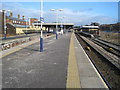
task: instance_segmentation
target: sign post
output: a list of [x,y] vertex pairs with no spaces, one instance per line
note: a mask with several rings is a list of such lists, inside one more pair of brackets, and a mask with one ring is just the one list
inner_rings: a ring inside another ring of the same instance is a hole
[[40,19],[41,25],[41,29],[40,42],[40,52],[43,52],[43,33],[42,29],[43,25],[43,19],[44,21],[43,16],[43,0],[41,0],[41,15]]
[[3,10],[3,18],[4,22],[3,20],[4,24],[4,38],[6,41],[6,28],[7,30],[6,21],[6,12],[7,11]]

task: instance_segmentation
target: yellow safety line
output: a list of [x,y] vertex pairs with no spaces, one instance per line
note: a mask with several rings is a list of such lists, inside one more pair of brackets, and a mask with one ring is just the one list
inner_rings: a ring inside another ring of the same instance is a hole
[[73,38],[73,34],[72,34],[70,42],[69,54],[68,63],[68,68],[67,77],[67,81],[66,88],[81,88],[80,83],[79,75],[78,70],[76,58],[75,53],[74,42]]

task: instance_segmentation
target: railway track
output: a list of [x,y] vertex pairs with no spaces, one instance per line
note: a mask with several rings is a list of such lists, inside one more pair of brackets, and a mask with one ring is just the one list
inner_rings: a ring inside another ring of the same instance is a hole
[[[106,82],[110,89],[116,89],[116,90],[120,88],[119,81],[120,83],[120,70],[118,66],[120,65],[118,62],[119,62],[118,60],[114,61],[113,59],[117,58],[118,59],[119,59],[118,54],[116,56],[114,53],[108,52],[110,51],[103,49],[106,48],[108,48],[107,46],[104,45],[104,48],[103,47],[102,48],[103,44],[101,44],[96,41],[96,44],[95,41],[91,41],[91,40],[86,38],[82,36],[77,33],[76,32],[76,36],[78,40],[83,47],[86,52],[90,58],[91,60],[94,64],[100,73],[104,80]],[[90,47],[90,50],[86,49],[86,47]],[[114,55],[110,57],[109,56],[109,55]],[[99,51],[102,50],[104,51]],[[111,48],[110,46],[109,49],[110,48]],[[96,47],[97,46],[99,47]]]
[[85,36],[86,33],[82,34],[83,35],[76,33],[79,35],[77,36],[82,35],[80,37],[93,48],[108,60],[119,69],[120,69],[120,56],[119,52],[120,54],[120,50],[119,46],[113,45],[109,43],[103,41],[96,38],[90,38],[91,36],[92,35],[87,33],[87,36],[86,34]]
[[120,56],[119,52],[120,54],[119,48],[117,49],[113,47],[110,47],[108,43],[108,45],[104,43],[99,41],[100,40],[92,39],[93,42],[99,46],[103,48],[104,49],[99,49],[102,51],[97,51],[101,53],[101,55],[102,55],[107,59],[120,70]]
[[102,47],[107,51],[119,57],[120,57],[120,53],[119,55],[120,51],[119,46],[113,45],[110,44],[98,39],[92,39],[92,41]]

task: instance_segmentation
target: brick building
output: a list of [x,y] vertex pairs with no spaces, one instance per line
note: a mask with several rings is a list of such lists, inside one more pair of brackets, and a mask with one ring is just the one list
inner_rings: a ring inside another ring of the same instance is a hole
[[33,25],[33,23],[38,21],[38,19],[36,18],[30,18],[30,25]]
[[29,22],[26,22],[24,17],[26,16],[22,16],[22,18],[21,20],[20,15],[19,13],[17,19],[15,16],[14,18],[12,12],[10,12],[10,16],[6,16],[6,23],[10,23],[16,25],[14,24],[19,25],[25,25],[23,26],[28,25],[29,25]]
[[[6,35],[16,35],[19,29],[19,31],[21,30],[21,33],[23,29],[25,29],[26,27],[29,27],[29,22],[25,20],[25,16],[22,16],[22,18],[20,18],[20,14],[19,13],[17,17],[13,17],[13,13],[11,11],[9,16],[4,15],[5,13],[4,12],[0,12],[1,13],[0,15],[1,15],[2,18],[0,19],[1,20],[2,24],[1,24],[1,27],[2,27],[1,32],[0,32],[2,34],[2,36],[4,35],[4,29],[6,25]],[[6,22],[4,23],[4,20],[6,20]],[[5,24],[5,25],[4,25]],[[24,33],[24,32],[23,33]]]

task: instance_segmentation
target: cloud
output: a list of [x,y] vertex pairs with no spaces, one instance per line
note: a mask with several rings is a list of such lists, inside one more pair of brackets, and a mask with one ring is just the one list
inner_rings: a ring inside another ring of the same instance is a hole
[[[88,12],[89,9],[83,12],[79,11],[73,11],[69,9],[64,9],[64,10],[61,14],[59,11],[59,14],[64,16],[67,18],[64,18],[64,22],[72,22],[76,24],[74,25],[81,25],[82,23],[82,25],[86,24],[90,24],[92,22],[97,22],[102,24],[106,24],[107,22],[107,24],[112,23],[116,23],[117,21],[117,19],[112,18],[108,16],[104,16],[104,15],[98,13],[94,13],[91,11]],[[48,18],[47,20],[49,20]]]
[[2,9],[9,10],[11,10],[13,12],[13,16],[16,17],[18,16],[16,15],[20,14],[22,17],[24,15],[26,18],[31,17],[36,17],[36,18],[40,17],[40,10],[38,10],[31,8],[32,9],[28,8],[24,8],[24,6],[22,4],[18,3],[3,3],[2,7],[3,5]]
[[[75,23],[75,25],[81,25],[90,24],[92,22],[97,22],[102,24],[111,23],[116,23],[117,21],[117,19],[112,18],[108,16],[106,16],[100,13],[94,13],[92,8],[85,9],[76,11],[71,10],[67,8],[64,8],[64,11],[60,12],[58,12],[58,17],[62,17],[64,16],[63,20],[62,21],[62,22],[66,22],[69,23],[67,22]],[[18,14],[22,15],[20,16],[24,15],[28,18],[29,17],[33,17],[40,18],[40,10],[38,10],[31,8],[24,8],[24,6],[19,3],[14,3],[8,4],[10,3],[4,3],[3,6],[4,9],[9,10],[9,9],[12,10],[14,16],[17,17]],[[52,11],[45,11],[44,9],[44,18],[45,22],[56,22],[56,14],[54,10],[54,12]],[[60,19],[57,20],[60,22]]]

